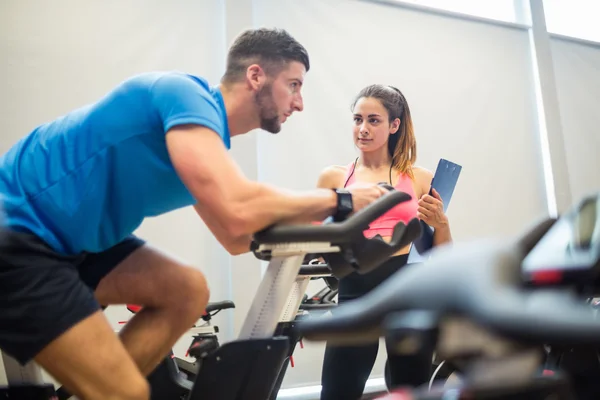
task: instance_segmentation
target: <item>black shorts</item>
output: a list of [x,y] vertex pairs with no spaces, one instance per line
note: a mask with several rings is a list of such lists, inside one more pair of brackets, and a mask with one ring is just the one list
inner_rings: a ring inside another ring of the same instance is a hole
[[4,231],[0,243],[0,349],[23,364],[31,360],[51,342],[71,327],[102,308],[94,297],[94,291],[101,279],[105,276],[130,254],[145,243],[133,235],[117,245],[101,253],[85,253],[74,256],[68,256],[57,253],[36,236],[26,233]]

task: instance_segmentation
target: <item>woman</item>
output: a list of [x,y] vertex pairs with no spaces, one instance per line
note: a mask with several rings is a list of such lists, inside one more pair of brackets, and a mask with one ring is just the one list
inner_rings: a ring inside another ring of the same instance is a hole
[[[444,213],[441,198],[435,190],[429,195],[433,174],[429,171],[414,165],[416,158],[416,142],[408,103],[399,89],[390,86],[372,85],[363,89],[356,98],[352,106],[354,122],[353,139],[361,154],[347,166],[332,166],[325,169],[317,181],[320,188],[340,188],[362,183],[385,182],[412,196],[411,200],[400,204],[376,220],[365,233],[365,237],[372,237],[378,234],[388,241],[395,225],[400,221],[406,223],[416,217],[434,228],[434,245],[451,242],[451,234],[448,219]],[[379,342],[360,347],[327,346],[323,366],[321,400],[353,400],[361,397],[377,356]],[[374,271],[365,275],[354,273],[340,280],[339,285],[338,302],[342,303],[359,297],[370,291],[406,264],[410,245],[402,249]],[[407,384],[420,385],[426,381],[415,381],[415,376],[426,376],[431,365],[431,358],[409,365],[398,365],[398,361],[390,357],[389,362],[394,365],[394,370],[406,370]]]

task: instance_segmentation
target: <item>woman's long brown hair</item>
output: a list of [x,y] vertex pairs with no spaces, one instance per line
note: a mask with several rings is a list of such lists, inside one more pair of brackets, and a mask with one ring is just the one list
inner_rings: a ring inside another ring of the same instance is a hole
[[355,106],[357,101],[362,98],[375,98],[379,100],[388,112],[390,125],[396,118],[400,119],[400,126],[398,130],[395,134],[391,134],[388,140],[388,149],[389,153],[392,158],[392,167],[401,173],[409,176],[414,179],[412,168],[416,161],[417,150],[416,141],[409,105],[403,93],[398,89],[392,86],[387,86],[378,84],[374,84],[366,87],[360,91],[353,103],[352,108]]

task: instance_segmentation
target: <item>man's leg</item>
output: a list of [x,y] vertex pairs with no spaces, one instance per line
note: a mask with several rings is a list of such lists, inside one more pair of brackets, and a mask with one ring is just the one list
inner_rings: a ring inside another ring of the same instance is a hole
[[90,289],[81,280],[75,266],[77,259],[56,254],[38,239],[31,235],[10,232],[0,245],[0,326],[0,348],[24,364],[33,359],[67,388],[72,393],[82,399],[147,399],[149,395],[148,384],[109,325]]
[[149,399],[149,391],[148,384],[114,332],[100,309],[95,313],[77,324],[53,341],[35,357],[35,361],[46,370],[72,394],[81,399],[97,399],[126,400]]
[[[137,304],[144,308],[136,313],[121,331],[120,336],[124,346],[144,375],[148,375],[168,353],[176,342],[203,314],[209,298],[209,290],[204,275],[196,269],[184,265],[147,245],[143,245],[135,250],[125,258],[105,276],[100,280],[95,291],[95,295],[100,304]],[[111,253],[119,254],[118,247],[112,251],[105,252],[86,262],[94,264],[110,265]],[[85,268],[96,269],[88,265],[80,269],[85,276]]]

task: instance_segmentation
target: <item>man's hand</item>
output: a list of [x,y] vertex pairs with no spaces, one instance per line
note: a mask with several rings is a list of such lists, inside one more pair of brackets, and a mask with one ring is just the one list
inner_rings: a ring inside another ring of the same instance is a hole
[[356,183],[347,187],[347,189],[352,195],[353,209],[354,213],[360,210],[379,198],[388,192],[388,190],[378,184],[366,183]]

